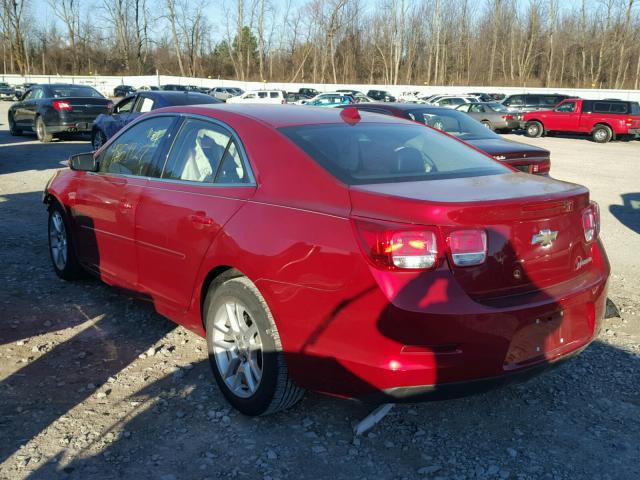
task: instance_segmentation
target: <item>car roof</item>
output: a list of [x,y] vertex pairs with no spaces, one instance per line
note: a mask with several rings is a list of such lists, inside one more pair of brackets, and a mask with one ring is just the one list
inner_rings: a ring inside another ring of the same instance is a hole
[[406,111],[420,109],[425,109],[445,111],[450,111],[453,110],[445,107],[431,105],[420,104],[412,103],[400,103],[372,102],[353,105],[356,108],[379,107],[379,108],[391,111],[395,110],[398,111]]
[[[162,108],[153,112],[168,112],[196,114],[216,118],[218,114],[222,114],[230,120],[234,119],[248,118],[262,123],[274,128],[304,125],[340,123],[345,122],[341,115],[342,109],[308,107],[292,105],[256,104],[231,104],[221,103],[219,104],[196,105]],[[407,121],[400,118],[366,112],[362,112],[360,121],[368,123],[406,123]]]

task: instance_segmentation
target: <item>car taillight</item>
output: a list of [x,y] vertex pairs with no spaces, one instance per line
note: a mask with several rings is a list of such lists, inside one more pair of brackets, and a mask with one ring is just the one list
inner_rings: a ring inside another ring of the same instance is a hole
[[66,101],[60,100],[54,100],[52,103],[54,109],[58,111],[72,111],[72,107],[71,104]]
[[550,170],[550,159],[549,161],[548,159],[536,164],[532,165],[531,169],[531,173],[535,174],[539,174],[548,173]]
[[366,256],[376,267],[391,270],[427,270],[437,267],[439,256],[437,245],[436,230],[428,227],[422,227],[383,222],[376,222],[360,220],[354,220],[354,226],[362,248]]
[[599,207],[597,203],[591,200],[589,207],[583,211],[582,218],[582,223],[584,232],[585,240],[589,242],[593,241],[598,235],[600,227],[600,216]]
[[478,265],[485,262],[487,254],[487,238],[485,230],[464,230],[452,231],[447,238],[447,241],[454,265],[462,267]]
[[502,118],[506,120],[513,120],[514,118],[514,116],[512,115],[503,115]]

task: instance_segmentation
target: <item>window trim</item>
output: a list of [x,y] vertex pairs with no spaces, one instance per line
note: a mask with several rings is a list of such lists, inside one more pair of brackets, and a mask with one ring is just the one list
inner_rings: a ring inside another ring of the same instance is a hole
[[[171,134],[168,137],[169,144],[164,148],[160,156],[156,161],[162,163],[161,174],[163,174],[168,162],[169,156],[174,146],[178,133],[187,119],[192,119],[199,120],[211,123],[223,129],[235,143],[239,154],[247,175],[247,183],[225,183],[203,182],[197,182],[186,180],[157,177],[148,177],[148,180],[199,187],[205,187],[209,188],[214,187],[250,187],[255,188],[257,184],[250,161],[243,144],[238,134],[227,124],[217,119],[203,115],[187,113],[179,113],[174,115],[179,119],[171,130]],[[226,147],[220,162],[227,150]],[[214,180],[217,176],[217,171]]]

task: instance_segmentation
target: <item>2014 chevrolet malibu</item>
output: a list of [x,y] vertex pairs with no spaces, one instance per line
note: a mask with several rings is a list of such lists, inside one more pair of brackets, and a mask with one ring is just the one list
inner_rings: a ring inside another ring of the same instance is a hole
[[307,388],[342,397],[392,401],[456,396],[534,373],[584,349],[598,333],[605,303],[609,264],[599,237],[599,211],[585,187],[514,171],[449,136],[407,120],[358,111],[279,106],[209,105],[173,107],[146,114],[116,135],[96,153],[71,157],[69,169],[59,171],[45,189],[51,257],[56,274],[69,281],[90,270],[109,284],[135,291],[152,300],[160,313],[206,338],[214,377],[229,402],[246,415],[265,414],[292,406]]

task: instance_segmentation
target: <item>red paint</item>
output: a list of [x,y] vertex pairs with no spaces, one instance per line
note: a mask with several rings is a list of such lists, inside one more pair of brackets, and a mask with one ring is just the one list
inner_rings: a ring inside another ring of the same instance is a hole
[[[203,336],[201,309],[204,282],[210,273],[223,266],[238,268],[257,285],[274,315],[293,379],[303,387],[344,397],[357,397],[380,389],[437,384],[500,376],[533,364],[552,362],[591,342],[599,329],[605,306],[609,265],[600,240],[586,241],[584,231],[596,217],[583,220],[583,212],[590,206],[588,189],[542,177],[509,173],[482,177],[346,187],[275,130],[280,125],[344,123],[339,110],[278,106],[189,106],[162,110],[212,117],[227,124],[242,139],[257,185],[225,187],[67,171],[56,174],[46,191],[69,211],[83,262],[93,264],[105,281],[150,295],[159,312]],[[368,254],[354,224],[385,225],[383,237],[409,254],[436,245],[438,260],[430,269],[416,270],[392,267],[387,256],[379,263]],[[486,233],[486,260],[478,265],[457,268],[452,261],[451,236],[455,231],[472,232],[454,241],[458,253],[481,247]],[[532,243],[532,236],[546,229],[560,232],[550,248]],[[405,119],[363,114],[360,122],[405,123]],[[578,258],[592,261],[575,269]],[[92,254],[90,232],[98,243]]]

